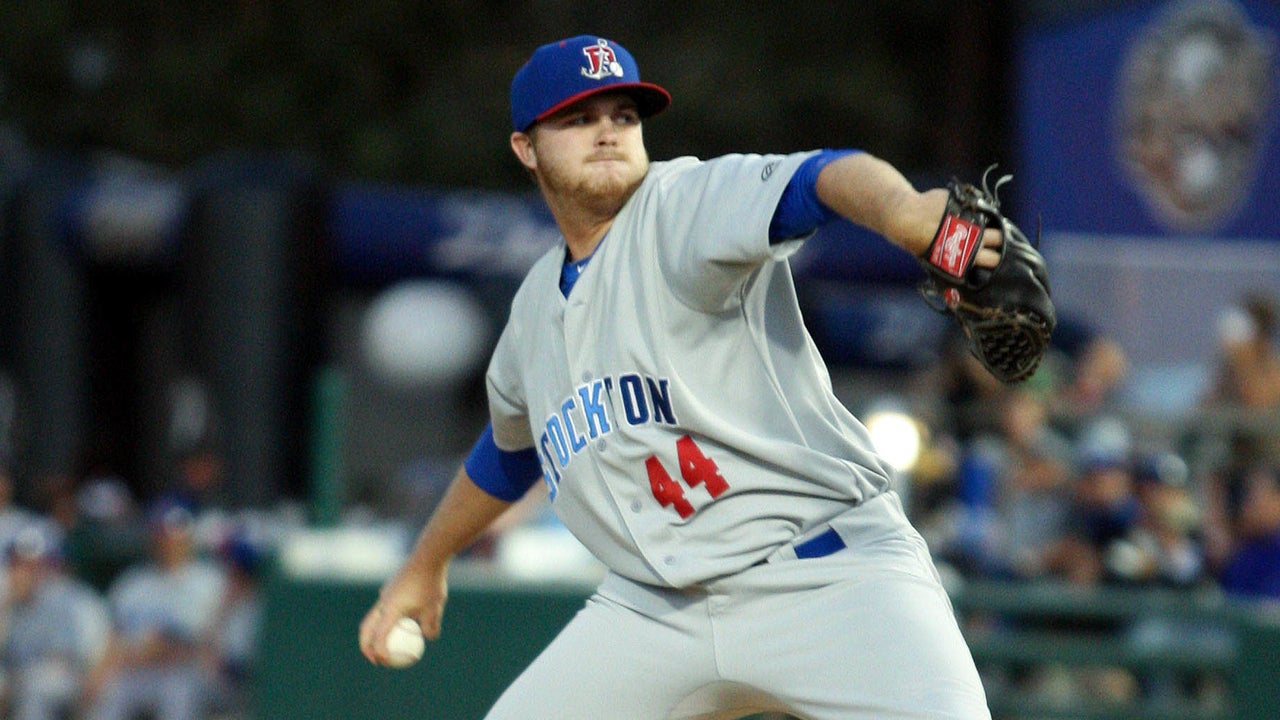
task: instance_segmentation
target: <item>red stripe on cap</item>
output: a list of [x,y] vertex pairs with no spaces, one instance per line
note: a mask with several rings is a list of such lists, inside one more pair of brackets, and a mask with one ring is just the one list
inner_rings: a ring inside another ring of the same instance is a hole
[[541,113],[534,118],[534,122],[542,121],[551,115],[579,101],[604,92],[638,90],[646,91],[641,97],[645,101],[637,101],[642,117],[652,116],[664,110],[670,103],[671,98],[669,93],[663,88],[655,84],[643,82],[635,83],[614,83],[580,92],[562,100]]

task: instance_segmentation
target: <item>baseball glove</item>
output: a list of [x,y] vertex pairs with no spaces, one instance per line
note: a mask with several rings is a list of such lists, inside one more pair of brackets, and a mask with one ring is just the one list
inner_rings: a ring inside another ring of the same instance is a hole
[[[997,190],[1012,177],[1005,175],[989,190],[985,173],[981,188],[953,180],[948,186],[949,199],[936,235],[923,256],[919,258],[928,275],[919,290],[936,310],[953,315],[966,335],[971,352],[991,374],[1004,383],[1017,383],[1033,375],[1047,349],[1056,320],[1043,258],[1018,227],[1000,213]],[[973,265],[987,227],[999,229],[1003,237],[1000,260],[993,269]]]

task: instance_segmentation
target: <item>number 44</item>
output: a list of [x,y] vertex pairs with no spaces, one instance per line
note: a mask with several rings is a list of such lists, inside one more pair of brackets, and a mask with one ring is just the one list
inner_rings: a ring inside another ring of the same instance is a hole
[[[689,435],[680,438],[676,443],[678,463],[681,477],[690,489],[702,484],[713,499],[718,497],[729,488],[716,463],[705,455]],[[671,477],[657,457],[651,455],[645,463],[653,496],[662,507],[673,507],[681,518],[689,518],[696,510],[686,498],[683,487]]]

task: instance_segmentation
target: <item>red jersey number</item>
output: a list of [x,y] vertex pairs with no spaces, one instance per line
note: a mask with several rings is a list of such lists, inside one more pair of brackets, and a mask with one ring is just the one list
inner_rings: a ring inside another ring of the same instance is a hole
[[[690,490],[701,484],[713,499],[718,497],[730,487],[715,462],[706,456],[691,437],[686,434],[676,442],[678,463],[681,477]],[[673,479],[656,456],[650,456],[645,463],[653,496],[662,507],[672,507],[684,520],[694,514],[695,509],[685,496],[684,487]]]

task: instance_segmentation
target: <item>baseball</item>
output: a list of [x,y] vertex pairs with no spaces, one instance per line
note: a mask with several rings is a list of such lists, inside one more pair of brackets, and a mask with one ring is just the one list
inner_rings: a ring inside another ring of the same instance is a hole
[[402,617],[387,635],[387,647],[390,666],[396,668],[405,668],[415,663],[422,657],[425,646],[424,638],[417,622],[411,618]]

